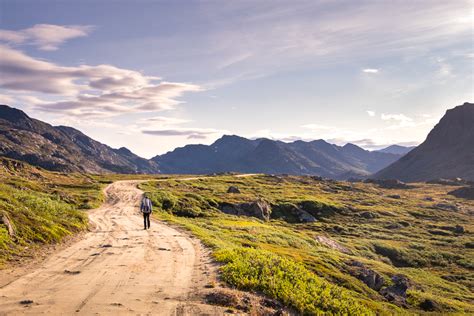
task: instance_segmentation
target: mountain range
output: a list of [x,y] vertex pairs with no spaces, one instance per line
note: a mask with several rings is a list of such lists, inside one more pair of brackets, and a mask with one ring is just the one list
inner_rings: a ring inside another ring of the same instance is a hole
[[0,156],[3,156],[23,161],[49,170],[67,172],[108,173],[159,173],[159,168],[155,162],[142,158],[134,154],[126,148],[115,149],[94,140],[74,128],[63,126],[53,126],[47,123],[31,118],[22,111],[5,105],[0,105]]
[[46,169],[65,172],[108,173],[149,173],[200,174],[227,172],[308,175],[316,175],[334,179],[364,178],[397,179],[409,182],[425,181],[437,178],[454,178],[459,177],[469,180],[474,180],[474,103],[465,103],[447,111],[445,115],[429,134],[426,140],[416,148],[393,145],[377,151],[369,151],[350,143],[343,146],[331,144],[323,140],[285,142],[263,138],[259,139],[249,139],[233,135],[225,135],[210,145],[187,145],[148,160],[138,156],[126,148],[114,149],[91,138],[74,128],[65,126],[54,126],[30,117],[22,111],[5,105],[0,105],[0,156],[21,160]]
[[469,103],[465,103],[447,111],[441,120],[431,131],[424,142],[401,158],[401,159],[384,169],[376,173],[373,177],[384,179],[395,178],[408,182],[425,181],[438,178],[445,178],[450,179],[459,177],[468,180],[474,181],[474,103]]
[[152,158],[160,167],[163,173],[201,174],[223,172],[262,173],[275,174],[314,175],[337,179],[346,179],[350,177],[365,177],[381,169],[399,159],[403,155],[376,151],[367,151],[353,144],[347,144],[343,146],[338,146],[322,140],[318,140],[307,142],[301,140],[290,143],[262,138],[253,140],[233,135],[225,135],[210,145],[188,145],[174,150],[163,155]]

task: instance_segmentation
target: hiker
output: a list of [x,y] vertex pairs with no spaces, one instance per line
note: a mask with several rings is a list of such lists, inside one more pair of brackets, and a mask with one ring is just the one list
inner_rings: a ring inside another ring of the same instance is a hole
[[152,211],[152,203],[148,196],[146,195],[144,195],[143,199],[142,199],[140,207],[140,211],[143,213],[144,221],[144,230],[149,229],[150,227],[150,215]]

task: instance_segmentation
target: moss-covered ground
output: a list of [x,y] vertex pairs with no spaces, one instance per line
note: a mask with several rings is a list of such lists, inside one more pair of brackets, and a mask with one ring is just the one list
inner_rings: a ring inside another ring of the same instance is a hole
[[[215,258],[222,263],[221,274],[223,281],[237,288],[260,292],[277,299],[305,314],[331,313],[336,314],[394,314],[421,312],[420,303],[428,299],[435,302],[437,313],[474,313],[473,237],[474,225],[474,201],[458,199],[446,194],[452,187],[416,183],[413,189],[382,189],[373,184],[324,181],[309,177],[273,176],[256,175],[249,177],[218,176],[191,180],[163,180],[144,183],[140,187],[149,194],[159,210],[154,216],[186,228],[212,248]],[[386,286],[390,285],[392,276],[402,274],[410,280],[411,285],[407,292],[407,304],[401,307],[388,303],[383,296],[349,273],[352,261],[357,261],[385,278]],[[269,221],[225,214],[218,210],[220,204],[247,202],[262,199],[270,203],[274,211]],[[302,205],[318,219],[312,223],[295,223],[295,219],[284,214],[288,205]],[[342,251],[317,240],[322,236],[328,238],[342,247]],[[239,187],[240,194],[226,193],[229,186]]]

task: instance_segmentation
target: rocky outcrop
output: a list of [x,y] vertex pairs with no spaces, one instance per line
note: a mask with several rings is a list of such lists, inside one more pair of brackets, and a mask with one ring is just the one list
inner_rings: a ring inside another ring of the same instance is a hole
[[235,186],[230,186],[227,191],[227,193],[240,194],[241,192],[239,188]]
[[298,206],[294,204],[290,203],[283,203],[277,204],[272,206],[272,218],[277,219],[282,219],[290,223],[306,223],[315,222],[316,218],[309,213]]
[[270,219],[271,209],[270,205],[266,201],[262,200],[252,201],[254,202],[236,204],[226,203],[221,203],[218,208],[223,212],[227,214],[241,216],[255,217],[267,221]]
[[349,264],[349,273],[357,278],[366,284],[370,288],[378,292],[381,290],[385,283],[385,278],[373,270],[368,268],[362,263],[358,261],[350,261]]
[[392,277],[393,285],[381,289],[380,293],[389,301],[397,305],[402,306],[407,306],[406,297],[407,297],[406,292],[411,285],[411,281],[407,277],[403,275],[396,275]]
[[339,244],[339,243],[332,239],[328,237],[324,236],[316,236],[315,238],[319,243],[324,245],[330,248],[346,254],[351,254],[352,252],[347,248]]
[[450,195],[452,195],[459,198],[469,199],[470,200],[474,200],[474,186],[469,186],[471,187],[462,187],[449,192],[447,193]]
[[15,237],[16,234],[15,229],[13,225],[10,220],[6,214],[2,214],[0,217],[0,225],[5,225],[7,230],[10,237]]

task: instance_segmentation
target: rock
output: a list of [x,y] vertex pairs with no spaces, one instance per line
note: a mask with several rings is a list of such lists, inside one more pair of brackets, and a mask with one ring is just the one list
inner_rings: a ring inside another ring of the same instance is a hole
[[370,183],[377,184],[380,188],[391,189],[409,189],[414,187],[409,185],[399,180],[395,179],[385,179],[387,180],[379,179],[368,179],[363,182],[365,183]]
[[373,219],[378,217],[378,214],[368,211],[360,213],[359,212],[359,216],[360,216],[366,219]]
[[387,225],[386,224],[385,228],[390,229],[399,229],[403,227],[400,223],[392,223]]
[[10,237],[15,237],[16,233],[14,228],[9,218],[6,214],[3,214],[0,219],[0,225],[2,224],[6,226],[8,233]]
[[224,213],[233,215],[255,217],[267,221],[269,220],[271,212],[271,207],[266,201],[262,200],[257,200],[257,201],[246,203],[237,204],[225,203],[221,203],[218,208]]
[[440,307],[438,303],[430,299],[425,299],[424,301],[419,304],[419,306],[422,310],[427,311],[439,311],[440,309]]
[[389,198],[395,199],[399,199],[402,197],[400,195],[396,194],[392,195],[388,195]]
[[238,187],[234,186],[230,186],[227,191],[227,193],[240,194],[241,192]]
[[474,200],[474,186],[469,186],[471,187],[462,187],[449,192],[447,193],[450,195],[452,195],[459,198],[462,198],[470,200]]
[[456,204],[452,204],[441,202],[443,203],[438,203],[434,205],[434,207],[440,209],[450,211],[459,211],[459,209]]
[[348,264],[351,266],[350,270],[350,274],[356,277],[363,282],[370,288],[376,291],[378,291],[382,288],[385,283],[384,277],[373,270],[368,268],[362,263],[358,261],[353,261]]
[[456,225],[453,230],[454,233],[459,234],[463,234],[465,231],[464,227],[460,225]]
[[389,301],[397,305],[402,306],[406,306],[406,293],[407,289],[411,286],[411,282],[406,276],[402,275],[396,275],[392,277],[393,285],[381,289],[380,293]]
[[424,200],[429,201],[433,201],[435,200],[431,197],[425,197]]
[[315,239],[320,243],[330,248],[341,252],[347,254],[351,254],[352,252],[348,249],[335,241],[327,237],[323,236],[316,236]]
[[315,222],[316,218],[301,208],[291,203],[283,203],[277,204],[272,206],[272,218],[280,219],[280,218],[290,223],[304,223]]

